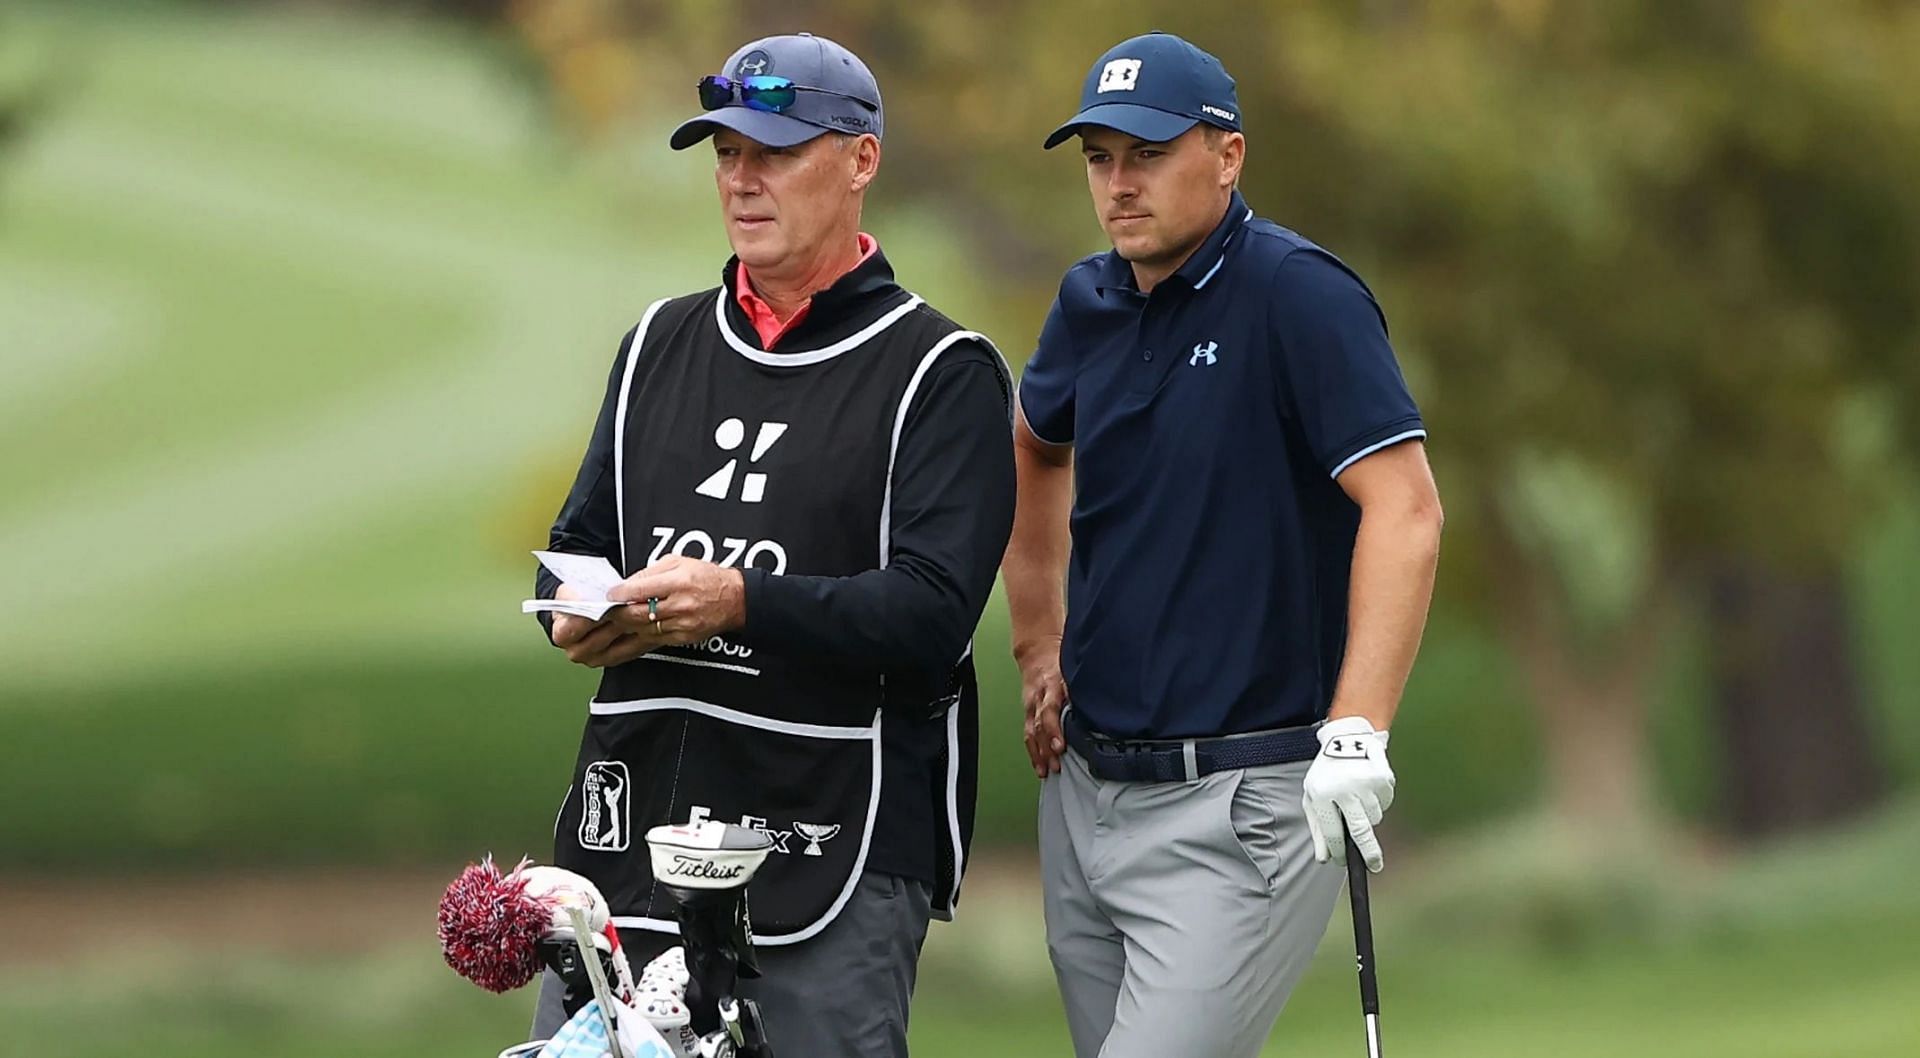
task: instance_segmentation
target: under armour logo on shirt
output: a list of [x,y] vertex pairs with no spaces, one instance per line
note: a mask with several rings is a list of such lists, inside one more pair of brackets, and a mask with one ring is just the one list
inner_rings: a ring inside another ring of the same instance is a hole
[[1139,59],[1122,58],[1109,61],[1102,70],[1097,88],[1097,93],[1105,93],[1111,91],[1134,91],[1142,63]]
[[1190,359],[1190,367],[1202,364],[1213,365],[1217,362],[1216,352],[1218,347],[1217,342],[1209,341],[1195,345]]

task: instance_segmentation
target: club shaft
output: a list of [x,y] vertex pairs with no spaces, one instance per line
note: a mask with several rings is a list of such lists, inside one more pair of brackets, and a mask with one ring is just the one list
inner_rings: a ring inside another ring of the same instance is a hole
[[612,994],[602,970],[597,952],[590,940],[593,934],[582,911],[575,907],[567,907],[566,912],[574,932],[574,940],[585,968],[607,1038],[609,1058],[626,1058],[618,1034]]
[[1349,895],[1352,913],[1357,967],[1362,1009],[1365,1017],[1369,1058],[1381,1058],[1378,992],[1368,884],[1368,870],[1350,834],[1345,836]]

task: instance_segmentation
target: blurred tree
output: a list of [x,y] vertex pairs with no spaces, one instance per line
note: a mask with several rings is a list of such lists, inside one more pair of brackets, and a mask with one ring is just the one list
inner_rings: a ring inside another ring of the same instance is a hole
[[[1083,190],[1028,141],[1069,111],[1086,64],[1113,39],[1157,25],[1204,43],[1239,73],[1253,156],[1245,186],[1255,203],[1350,256],[1381,290],[1429,414],[1454,523],[1446,582],[1451,597],[1480,602],[1520,655],[1542,709],[1554,806],[1605,834],[1647,822],[1645,731],[1648,688],[1669,629],[1719,585],[1712,626],[1729,811],[1744,830],[1833,815],[1863,804],[1880,785],[1847,651],[1842,569],[1894,451],[1854,419],[1915,420],[1916,178],[1920,173],[1911,55],[1920,30],[1913,8],[1863,2],[1830,5],[1624,2],[1297,3],[1263,17],[1187,4],[1029,5],[988,0],[965,11],[838,4],[846,35],[876,64],[889,91],[893,162],[984,239],[996,270],[1038,304],[1071,245],[1095,249]],[[1752,605],[1723,605],[1735,580]]]
[[57,42],[19,16],[0,12],[0,162],[17,151],[32,127],[49,117],[73,68],[68,47],[56,47]]
[[1330,217],[1329,242],[1374,257],[1407,346],[1422,361],[1443,472],[1450,474],[1450,509],[1469,511],[1471,559],[1536,680],[1559,809],[1616,828],[1643,814],[1645,683],[1676,613],[1700,604],[1703,587],[1739,585],[1751,604],[1710,608],[1729,808],[1752,831],[1853,809],[1879,787],[1847,649],[1842,570],[1886,472],[1860,474],[1838,438],[1863,397],[1893,382],[1888,360],[1911,362],[1915,347],[1916,215],[1908,189],[1920,171],[1920,139],[1897,105],[1917,87],[1901,56],[1920,30],[1911,10],[1870,4],[1508,3],[1374,6],[1366,17],[1301,19],[1288,35],[1296,107],[1337,130],[1362,177],[1345,192],[1285,174],[1275,189],[1314,222]]
[[1843,566],[1888,476],[1894,449],[1856,419],[1916,420],[1916,184],[1920,161],[1912,56],[1920,44],[1920,12],[1906,5],[1528,0],[1356,4],[1324,0],[1249,18],[1247,12],[1160,2],[1087,7],[974,4],[975,19],[892,8],[879,58],[897,129],[917,130],[906,151],[941,197],[989,218],[973,226],[1012,242],[995,260],[1027,256],[1026,246],[1086,244],[1084,192],[1025,141],[1070,109],[1082,71],[1110,40],[1157,25],[1204,43],[1238,73],[1253,153],[1245,186],[1254,203],[1350,256],[1381,292],[1429,415],[1454,525],[1446,581],[1451,597],[1480,601],[1520,654],[1542,710],[1553,805],[1597,835],[1638,830],[1648,819],[1645,736],[1648,685],[1677,616],[1701,607],[1707,587],[1740,583],[1751,604],[1712,607],[1728,807],[1741,828],[1759,831],[1857,808],[1880,786],[1847,649]]
[[[300,0],[304,6],[313,7],[363,8],[391,11],[396,9],[416,11],[465,20],[484,23],[498,21],[511,0]],[[284,6],[284,0],[248,0],[259,6]]]
[[1852,664],[1851,619],[1842,580],[1830,571],[1796,577],[1751,561],[1733,560],[1711,576],[1708,609],[1715,684],[1714,714],[1729,764],[1723,776],[1723,810],[1728,824],[1739,834],[1764,835],[1845,816],[1879,798],[1885,784],[1884,772],[1872,749],[1875,740],[1861,719],[1859,679]]

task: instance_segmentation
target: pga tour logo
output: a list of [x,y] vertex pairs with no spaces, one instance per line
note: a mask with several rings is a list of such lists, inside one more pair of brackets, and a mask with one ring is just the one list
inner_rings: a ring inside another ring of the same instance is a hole
[[579,845],[584,849],[615,852],[626,851],[630,843],[630,799],[626,796],[629,783],[628,765],[620,761],[599,761],[588,764],[581,781],[582,813],[578,836]]

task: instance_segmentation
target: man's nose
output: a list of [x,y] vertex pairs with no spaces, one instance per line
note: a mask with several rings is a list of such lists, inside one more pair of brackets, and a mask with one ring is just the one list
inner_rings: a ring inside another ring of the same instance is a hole
[[739,195],[750,195],[758,192],[760,188],[760,175],[756,166],[752,162],[742,159],[727,169],[725,184],[730,192]]

